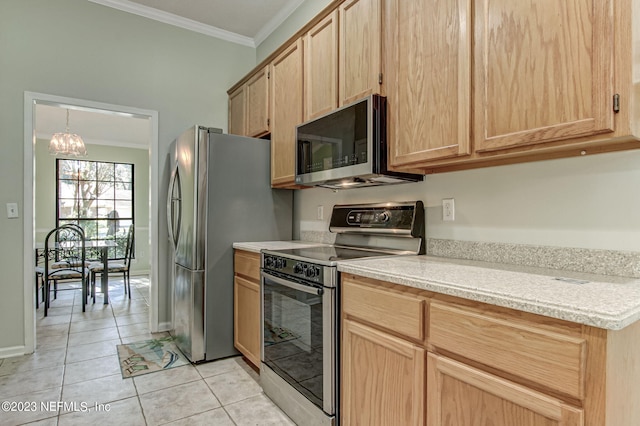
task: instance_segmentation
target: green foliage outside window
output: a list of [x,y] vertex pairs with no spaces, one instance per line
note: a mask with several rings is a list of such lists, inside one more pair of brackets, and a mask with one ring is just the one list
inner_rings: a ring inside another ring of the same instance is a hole
[[[74,223],[83,227],[86,240],[116,240],[117,246],[109,249],[109,259],[124,259],[128,226],[134,222],[134,165],[125,163],[101,162],[70,159],[57,159],[56,221],[58,226],[67,223]],[[97,250],[89,250],[88,257],[99,259]]]

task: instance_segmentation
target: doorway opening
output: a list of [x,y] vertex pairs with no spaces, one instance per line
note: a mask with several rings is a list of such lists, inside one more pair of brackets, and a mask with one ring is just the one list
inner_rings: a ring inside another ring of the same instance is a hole
[[[35,275],[34,250],[40,233],[54,227],[55,217],[53,204],[51,208],[52,214],[43,221],[39,220],[36,198],[44,196],[35,188],[39,175],[45,172],[39,166],[46,162],[42,160],[38,165],[35,158],[45,150],[46,140],[51,137],[51,126],[60,126],[58,115],[64,115],[68,109],[71,113],[71,131],[84,137],[90,157],[92,146],[96,152],[107,150],[116,153],[118,148],[138,150],[146,156],[148,172],[148,194],[144,203],[148,208],[148,212],[139,221],[147,225],[139,231],[147,235],[137,240],[144,251],[149,273],[149,327],[152,332],[159,331],[158,310],[158,288],[157,284],[158,268],[158,236],[157,215],[153,213],[158,211],[158,115],[157,111],[31,92],[25,92],[24,101],[24,135],[25,140],[24,167],[24,278],[24,297],[25,353],[34,352],[36,345],[36,331],[35,286],[33,280]],[[130,141],[111,132],[115,130],[122,130],[129,126],[129,131],[120,132],[131,136]]]

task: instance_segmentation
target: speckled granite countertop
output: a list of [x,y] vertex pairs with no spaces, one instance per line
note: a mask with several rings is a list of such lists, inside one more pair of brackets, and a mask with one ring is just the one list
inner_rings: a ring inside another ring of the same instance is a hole
[[305,241],[295,240],[293,241],[276,241],[254,242],[233,242],[233,248],[237,249],[245,250],[250,252],[259,253],[262,249],[275,250],[283,250],[287,249],[308,247],[326,245],[321,243]]
[[449,259],[430,256],[398,256],[390,258],[380,258],[338,262],[339,271],[468,299],[611,330],[619,330],[640,319],[640,279],[569,272],[558,270],[473,261]]

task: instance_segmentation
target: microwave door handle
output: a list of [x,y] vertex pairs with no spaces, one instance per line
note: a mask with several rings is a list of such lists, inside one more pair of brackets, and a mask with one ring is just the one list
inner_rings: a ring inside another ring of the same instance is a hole
[[272,275],[265,272],[261,272],[261,276],[264,278],[274,282],[277,284],[300,291],[310,294],[314,294],[320,296],[324,295],[324,290],[321,288],[317,288],[312,286],[306,285],[301,284],[280,278]]

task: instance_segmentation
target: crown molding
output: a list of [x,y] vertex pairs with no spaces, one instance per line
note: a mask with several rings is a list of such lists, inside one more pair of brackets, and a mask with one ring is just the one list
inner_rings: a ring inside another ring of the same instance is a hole
[[255,46],[258,46],[282,24],[305,0],[295,0],[287,3],[286,7],[282,8],[275,16],[260,29],[253,39]]
[[[249,37],[208,25],[170,13],[162,11],[126,0],[88,0],[88,1],[105,6],[134,14],[147,18],[193,31],[223,40],[250,47],[256,48],[255,40]],[[297,0],[300,2],[294,7],[297,7],[303,0]],[[291,14],[295,8],[287,13]],[[276,28],[274,27],[271,32]]]

